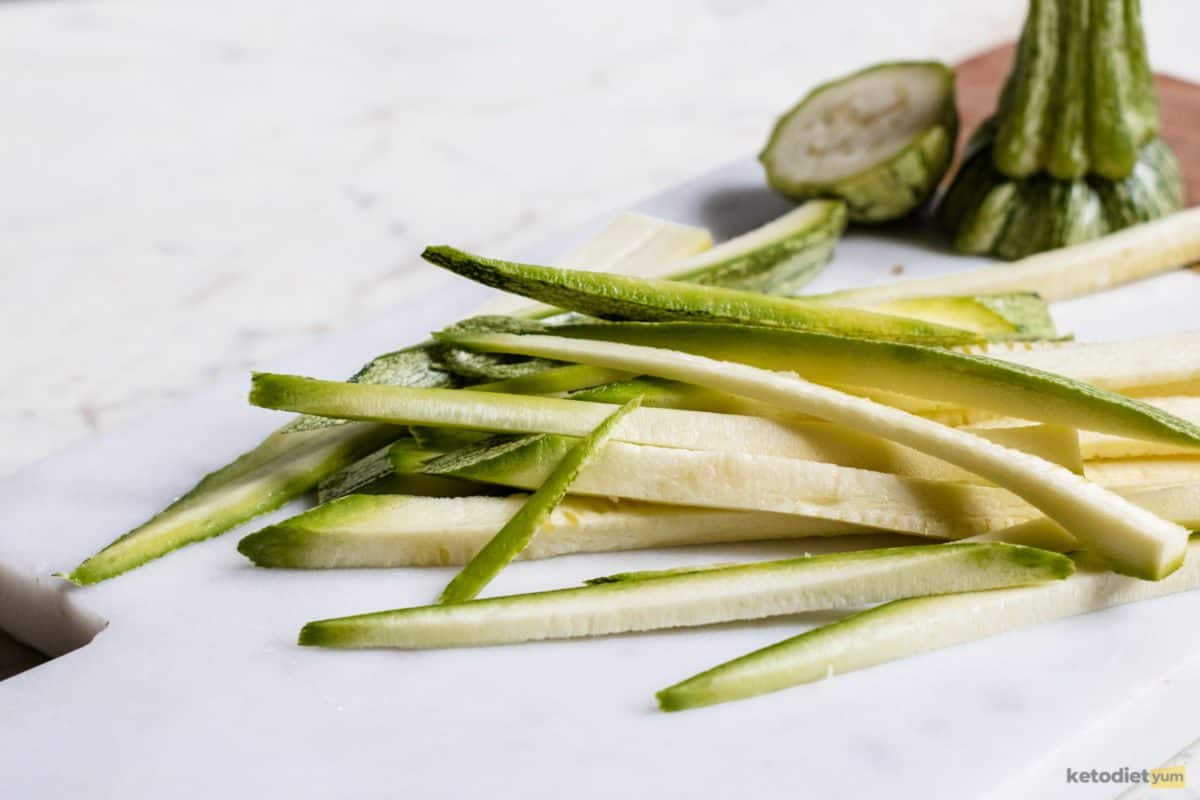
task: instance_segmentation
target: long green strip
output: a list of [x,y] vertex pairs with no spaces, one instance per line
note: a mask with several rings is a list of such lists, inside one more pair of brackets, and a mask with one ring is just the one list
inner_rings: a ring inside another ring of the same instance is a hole
[[[351,495],[323,505],[242,538],[238,551],[261,567],[304,569],[360,567],[460,566],[468,562],[519,509],[525,496],[416,497],[397,495]],[[863,536],[878,532],[862,526],[767,512],[718,510],[569,495],[555,510],[518,558],[524,560],[587,552],[603,552],[694,545],[846,535]]]
[[299,644],[338,648],[393,648],[416,649],[472,646],[601,635],[701,625],[793,614],[812,610],[855,607],[906,597],[1029,584],[1061,579],[1074,570],[1070,558],[1034,549],[1007,545],[947,544],[860,551],[755,563],[727,569],[478,600],[470,602],[402,609],[310,622],[300,631]]
[[1120,572],[1157,581],[1174,571],[1182,562],[1189,531],[1156,516],[1058,465],[993,443],[975,435],[797,378],[743,365],[667,350],[600,341],[585,341],[549,336],[485,335],[457,339],[459,344],[489,351],[514,352],[647,373],[706,386],[768,402],[886,438],[957,465],[1011,491],[1060,524]]
[[[488,437],[475,431],[503,433],[549,433],[583,437],[611,413],[611,404],[541,397],[339,383],[285,375],[256,374],[250,402],[263,407],[342,418],[413,426],[440,425],[412,429],[421,448],[444,452],[475,444]],[[614,430],[615,440],[692,450],[749,453],[818,461],[935,480],[979,482],[975,476],[885,440],[819,421],[783,421],[743,415],[657,408],[640,408]],[[1075,431],[1066,432],[1028,425],[1023,428],[991,429],[979,434],[1080,470]],[[403,451],[408,446],[401,442],[395,446]]]
[[677,711],[737,700],[820,680],[843,673],[1057,619],[1200,588],[1200,541],[1190,542],[1185,567],[1160,582],[1150,583],[1101,571],[1080,571],[1066,579],[1033,586],[898,600],[840,620],[725,663],[660,691],[656,696],[663,711]]
[[658,321],[691,320],[740,323],[903,341],[945,345],[964,344],[983,340],[978,334],[929,322],[835,306],[736,290],[630,277],[614,274],[561,269],[505,261],[472,255],[448,246],[427,247],[423,254],[425,260],[488,286],[596,317]]
[[258,515],[278,508],[312,486],[321,478],[365,456],[398,435],[398,429],[383,425],[359,423],[328,429],[292,434],[276,434],[296,442],[284,448],[275,459],[266,459],[230,478],[209,486],[202,485],[143,525],[112,543],[77,567],[65,578],[79,585],[91,584],[113,577],[159,557],[181,546],[215,536]]
[[865,340],[806,332],[727,325],[613,323],[565,326],[552,331],[557,336],[616,342],[682,351],[718,360],[738,362],[770,370],[793,372],[817,383],[879,388],[911,396],[956,403],[971,408],[992,410],[1002,415],[1200,449],[1200,426],[1142,402],[1024,364],[919,345]]
[[571,448],[558,463],[544,482],[525,502],[519,510],[446,587],[440,598],[441,604],[458,603],[471,600],[506,566],[526,548],[535,533],[562,500],[578,474],[605,444],[619,421],[640,404],[635,398],[620,408]]

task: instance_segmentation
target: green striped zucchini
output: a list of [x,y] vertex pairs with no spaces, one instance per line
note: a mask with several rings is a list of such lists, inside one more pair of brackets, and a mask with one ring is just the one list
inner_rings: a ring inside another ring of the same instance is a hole
[[996,142],[990,157],[996,169],[1009,178],[1026,178],[1042,172],[1060,180],[1076,180],[1092,174],[1116,181],[1130,177],[1139,161],[1141,148],[1159,134],[1159,114],[1142,26],[1139,0],[1032,0],[1013,66],[999,101]]

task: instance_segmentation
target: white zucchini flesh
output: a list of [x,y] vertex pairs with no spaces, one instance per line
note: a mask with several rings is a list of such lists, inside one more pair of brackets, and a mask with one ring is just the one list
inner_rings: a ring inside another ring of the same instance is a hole
[[1168,456],[1094,461],[1084,464],[1084,474],[1092,481],[1100,485],[1114,489],[1129,489],[1166,486],[1200,480],[1200,457]]
[[1179,389],[1200,385],[1200,330],[1112,342],[1066,344],[1058,347],[1032,348],[1006,343],[966,349],[1000,360],[1012,362],[1061,375],[1125,394],[1143,397],[1153,395],[1190,394]]
[[[413,426],[429,425],[505,433],[549,433],[583,437],[611,413],[612,404],[535,396],[331,382],[293,376],[256,374],[250,402],[266,407],[321,416]],[[793,422],[734,414],[642,407],[623,418],[613,433],[614,440],[665,447],[768,455],[833,463],[926,479],[980,482],[981,478],[946,462],[883,439],[825,422]],[[1077,446],[1069,432],[1053,426],[1032,426],[982,433],[992,439],[1078,469]]]
[[[1162,518],[1172,521],[1192,530],[1200,530],[1200,480],[1190,483],[1150,488],[1119,488],[1117,492],[1132,502]],[[1036,547],[1061,552],[1075,551],[1080,543],[1055,522],[1042,517],[1012,527],[970,537],[968,541],[999,541]]]
[[1084,243],[1037,254],[1014,262],[940,276],[899,281],[878,286],[847,290],[813,298],[840,305],[854,305],[865,302],[875,303],[929,295],[971,295],[1013,292],[1036,292],[1048,301],[1059,301],[1103,290],[1182,267],[1200,260],[1200,208],[1191,208]]
[[924,64],[897,64],[885,69],[871,70],[824,87],[810,95],[781,120],[763,157],[777,179],[787,184],[821,184],[835,182],[884,165],[926,130],[943,125],[947,102],[953,105],[952,84],[948,87],[946,69]]
[[828,678],[843,673],[1059,619],[1200,588],[1200,541],[1191,541],[1184,566],[1162,581],[1148,582],[1107,572],[1082,569],[1067,579],[1031,586],[900,600],[868,610],[727,662],[657,693],[663,710],[681,710],[750,697]]
[[[612,442],[581,472],[570,490],[574,494],[622,498],[675,505],[774,512],[862,525],[893,532],[936,538],[961,538],[1013,525],[1040,515],[1031,505],[1000,487],[923,480],[817,462],[769,456],[680,450]],[[538,436],[514,449],[467,466],[454,466],[455,454],[426,464],[425,471],[528,489],[538,488],[573,440]]]
[[446,605],[401,609],[313,622],[303,626],[299,644],[332,647],[385,647],[411,649],[489,645],[704,625],[834,608],[850,608],[905,597],[1000,586],[1023,585],[1062,578],[1073,570],[1072,561],[1061,555],[1008,545],[957,544],[895,548],[807,557],[620,583],[595,585]]
[[[709,250],[713,242],[710,232],[703,228],[671,222],[635,212],[625,212],[614,218],[605,228],[560,259],[559,263],[564,267],[648,277],[663,277],[664,265],[668,273],[675,271],[670,266]],[[533,315],[551,310],[550,306],[533,303],[523,298],[505,295],[489,302],[477,310],[477,314],[497,315],[512,314]]]
[[[1079,431],[1080,456],[1087,461],[1155,456],[1196,455],[1195,449],[1162,442],[1153,442],[1133,439],[1090,431]],[[1143,402],[1164,410],[1178,417],[1194,423],[1200,423],[1200,397],[1186,396],[1142,398]]]
[[1120,572],[1154,580],[1164,578],[1181,565],[1189,534],[1183,527],[1160,518],[1060,466],[989,441],[978,436],[791,376],[751,367],[663,349],[599,341],[585,341],[538,335],[495,334],[459,337],[459,344],[484,349],[547,357],[655,375],[750,397],[886,438],[962,467],[1014,492],[1060,524]]
[[[243,538],[238,550],[259,566],[293,568],[448,566],[465,564],[520,508],[525,496],[443,498],[394,495],[349,495]],[[853,534],[871,534],[879,531],[862,526],[777,513],[673,506],[574,495],[566,498],[552,513],[517,559],[535,560],[569,554]]]

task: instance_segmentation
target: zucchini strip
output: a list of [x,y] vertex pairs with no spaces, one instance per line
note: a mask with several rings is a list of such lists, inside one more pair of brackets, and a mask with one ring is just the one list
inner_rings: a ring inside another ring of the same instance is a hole
[[[810,201],[764,225],[690,257],[675,261],[661,261],[629,274],[644,278],[666,278],[675,281],[780,295],[793,294],[816,277],[832,257],[834,247],[846,225],[846,206],[837,200],[818,199]],[[592,265],[593,270],[610,271]]]
[[[911,344],[875,341],[802,332],[740,326],[681,323],[610,323],[566,326],[554,329],[554,335],[671,349],[728,362],[737,362],[770,370],[794,372],[811,381],[828,385],[866,387],[978,409],[990,410],[1003,415],[1191,447],[1200,447],[1200,427],[1152,406],[1078,380],[1021,363]],[[578,349],[587,350],[588,342],[578,342]],[[437,336],[451,338],[459,335],[451,332]]]
[[1036,583],[1064,578],[1074,569],[1071,560],[1059,554],[1008,545],[954,544],[895,548],[815,556],[623,583],[588,586],[451,604],[402,609],[311,622],[304,626],[298,639],[301,645],[346,648],[389,648],[419,649],[487,645],[694,626],[791,614],[820,609],[853,607],[911,596]]
[[828,677],[1062,618],[1200,588],[1200,541],[1191,541],[1184,567],[1162,581],[1151,583],[1100,571],[1081,569],[1067,579],[1031,586],[898,600],[839,620],[725,663],[657,692],[658,703],[664,711],[676,711],[738,700],[820,680]]
[[581,341],[562,337],[495,334],[457,337],[458,344],[492,352],[500,351],[554,358],[661,376],[747,396],[886,438],[957,465],[1015,493],[1060,524],[1120,572],[1152,580],[1162,579],[1180,566],[1189,533],[1179,525],[1163,520],[1060,466],[1002,446],[975,435],[793,377],[752,367],[663,349],[599,341]]
[[1184,456],[1155,457],[1105,460],[1088,462],[1084,466],[1084,474],[1095,483],[1112,488],[1130,488],[1163,486],[1200,480],[1200,458]]
[[184,545],[215,536],[258,515],[278,508],[313,486],[322,478],[365,456],[399,435],[399,429],[368,423],[356,424],[276,436],[284,439],[275,458],[258,460],[265,449],[275,449],[281,438],[270,438],[260,450],[251,452],[253,466],[236,473],[213,473],[219,478],[207,485],[203,481],[193,491],[141,526],[115,541],[79,565],[65,578],[78,585],[93,584],[130,570]]
[[1125,394],[1140,396],[1191,394],[1200,386],[1200,332],[1186,332],[1112,342],[1090,343],[1071,343],[1053,347],[1028,348],[1021,345],[998,344],[985,346],[983,354],[990,358],[1062,375]]
[[[243,537],[238,551],[260,567],[310,569],[320,568],[453,566],[466,564],[523,503],[525,496],[444,498],[389,495],[349,495]],[[678,546],[879,533],[863,526],[768,512],[708,509],[569,495],[551,514],[516,559],[540,559],[576,553],[620,551]]]
[[[1200,529],[1200,481],[1184,484],[1154,488],[1123,488],[1116,491],[1132,502],[1162,518],[1172,521],[1192,530]],[[1069,552],[1078,549],[1079,542],[1057,524],[1046,518],[1042,517],[1012,527],[970,537],[967,541],[1000,541],[1037,547],[1058,552]]]
[[931,295],[973,295],[1015,292],[1033,292],[1052,302],[1090,294],[1180,268],[1200,260],[1200,208],[1192,208],[1110,234],[1101,238],[1031,256],[1009,263],[940,276],[913,279],[807,297],[830,304],[855,306],[865,303],[878,303]]
[[[657,276],[662,267],[700,254],[710,249],[713,243],[711,233],[704,228],[671,222],[635,212],[625,212],[614,217],[604,228],[561,258],[561,263],[572,268],[598,270],[634,275],[653,274]],[[490,301],[474,313],[482,315],[513,314],[525,318],[541,318],[557,313],[558,309],[540,304],[532,304],[523,299],[505,295]]]
[[[500,394],[470,394],[460,391],[338,383],[285,375],[259,374],[254,376],[250,402],[261,407],[331,417],[415,426],[428,425],[506,433],[548,433],[582,437],[613,411],[608,403]],[[665,447],[769,455],[825,462],[933,480],[979,481],[977,476],[914,450],[840,426],[822,422],[788,422],[740,415],[657,408],[638,408],[615,429],[612,436],[620,441]],[[1082,467],[1066,432],[1035,425],[1029,428],[987,430],[981,434],[1019,449],[1045,456],[1078,471]]]
[[932,323],[855,309],[730,289],[639,278],[608,273],[567,270],[475,256],[448,246],[427,247],[421,256],[429,262],[484,285],[535,299],[572,311],[603,318],[652,320],[699,320],[711,322],[729,322],[942,345],[954,345],[983,341],[979,334]]
[[[1079,435],[1079,446],[1082,459],[1090,461],[1112,459],[1137,458],[1157,456],[1197,455],[1193,448],[1163,443],[1141,441],[1083,430]],[[1176,396],[1175,397],[1141,398],[1144,402],[1193,423],[1200,423],[1200,397]]]
[[[918,479],[792,458],[663,448],[614,441],[580,474],[571,488],[574,494],[621,498],[674,505],[775,512],[860,525],[889,531],[936,538],[961,538],[1011,525],[1039,516],[1032,506],[999,487]],[[423,465],[423,473],[532,489],[542,484],[552,467],[574,444],[572,438],[544,435],[451,453]]]
[[512,559],[526,548],[535,533],[562,500],[582,469],[586,467],[604,447],[617,424],[632,411],[638,407],[639,401],[635,399],[620,407],[583,438],[573,445],[556,463],[546,478],[515,514],[446,587],[440,598],[441,603],[458,603],[472,600]]
[[1031,293],[1010,293],[997,295],[916,297],[877,303],[853,304],[853,307],[868,311],[924,320],[976,332],[993,341],[1036,341],[1058,339],[1059,335],[1045,301],[1038,295]]

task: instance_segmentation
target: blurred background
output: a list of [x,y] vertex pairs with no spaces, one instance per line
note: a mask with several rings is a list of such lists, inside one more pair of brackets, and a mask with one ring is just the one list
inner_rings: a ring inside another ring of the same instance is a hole
[[[915,57],[957,61],[1017,34],[1026,0],[860,0],[838,3],[810,0],[606,0],[602,3],[373,0],[99,2],[0,1],[0,109],[0,176],[0,453],[0,476],[132,417],[154,412],[182,394],[280,352],[299,348],[333,328],[382,313],[414,287],[452,279],[417,260],[423,244],[446,241],[483,252],[507,250],[601,215],[718,164],[757,153],[774,118],[816,82],[880,60]],[[1200,64],[1182,31],[1200,27],[1195,0],[1144,0],[1152,58],[1159,69],[1200,80]]]

